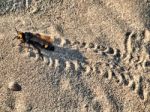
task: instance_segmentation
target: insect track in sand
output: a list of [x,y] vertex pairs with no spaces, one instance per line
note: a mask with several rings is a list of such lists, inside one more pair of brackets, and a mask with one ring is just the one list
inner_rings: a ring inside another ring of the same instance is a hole
[[[111,68],[104,73],[106,75],[107,73],[107,77],[110,81],[114,77],[116,81],[117,82],[121,85],[124,85],[129,87],[131,91],[137,91],[134,93],[137,93],[140,98],[140,99],[145,100],[146,96],[143,96],[148,92],[146,91],[145,91],[142,85],[143,81],[143,76],[133,76],[132,71],[133,68],[135,71],[134,67],[138,66],[142,65],[141,66],[144,70],[147,69],[149,70],[150,60],[149,62],[150,52],[150,34],[148,30],[145,30],[144,34],[143,36],[143,32],[138,34],[133,32],[127,32],[126,36],[127,36],[124,43],[125,47],[125,51],[121,54],[120,50],[109,47],[100,46],[92,43],[89,43],[89,44],[85,42],[79,43],[81,42],[76,41],[72,43],[73,46],[77,46],[80,49],[89,49],[93,50],[93,52],[101,54],[108,56],[110,56],[112,60],[114,66],[112,67],[112,63],[109,65]],[[90,71],[91,69],[89,66],[87,70]],[[70,41],[69,43],[71,43]]]
[[[124,51],[121,55],[120,62],[118,62],[115,66],[110,68],[110,70],[105,73],[105,74],[109,80],[116,76],[119,79],[118,82],[121,86],[122,85],[129,87],[131,91],[134,91],[139,97],[141,99],[145,101],[148,101],[147,96],[149,92],[148,91],[149,85],[145,84],[145,79],[147,79],[147,75],[143,75],[149,73],[149,64],[148,64],[150,60],[149,46],[150,40],[150,34],[148,30],[145,30],[143,36],[143,32],[141,33],[128,32],[126,33],[126,37],[124,43]],[[136,72],[136,69],[140,69],[138,70]],[[114,61],[111,62],[114,63]]]
[[[54,45],[58,46],[58,50],[57,52],[57,48],[55,52],[45,53],[49,55],[43,55],[43,59],[45,63],[49,65],[49,66],[59,70],[59,72],[66,71],[70,70],[75,72],[87,74],[93,73],[102,74],[109,80],[115,79],[115,80],[119,85],[123,85],[129,87],[130,90],[135,92],[141,98],[139,99],[145,100],[146,96],[143,96],[147,93],[146,92],[143,88],[142,81],[143,83],[143,77],[141,76],[138,78],[134,77],[132,73],[132,66],[136,66],[133,63],[137,64],[138,66],[142,63],[142,67],[147,64],[144,64],[146,59],[142,60],[143,58],[144,57],[140,56],[138,52],[146,53],[144,54],[148,55],[147,52],[149,49],[149,45],[146,40],[145,43],[146,47],[141,43],[140,43],[142,39],[143,39],[142,34],[137,35],[137,34],[129,32],[127,32],[126,36],[124,43],[125,47],[124,48],[124,52],[120,52],[120,50],[118,49],[106,46],[97,45],[97,44],[83,42],[75,41],[71,41],[67,39],[61,38],[56,38]],[[99,68],[100,64],[89,64],[89,59],[85,59],[85,57],[81,54],[85,54],[83,52],[89,52],[89,50],[100,57],[102,60],[106,60],[107,61],[101,63],[108,64],[105,70]],[[37,59],[39,58],[39,54],[36,54]],[[146,50],[142,50],[138,49],[139,47]],[[134,56],[138,57],[140,57],[135,60]],[[148,40],[148,37],[144,37]],[[68,54],[72,56],[68,57]],[[76,56],[73,55],[75,52]],[[134,62],[136,61],[137,61],[137,63]],[[149,34],[144,34],[147,35]],[[135,55],[137,54],[138,56]]]

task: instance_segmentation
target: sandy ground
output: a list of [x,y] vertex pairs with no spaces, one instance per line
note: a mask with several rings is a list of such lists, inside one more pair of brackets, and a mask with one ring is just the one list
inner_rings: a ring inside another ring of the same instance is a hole
[[[150,38],[149,23],[150,15],[149,6],[150,2],[147,0],[42,0],[0,0],[0,112],[150,112],[150,53]],[[39,56],[36,51],[32,49],[26,53],[24,48],[18,46],[19,42],[18,40],[11,40],[16,36],[15,27],[21,31],[26,31],[44,33],[50,35],[55,38],[54,44],[56,48],[54,52],[41,49],[43,55]],[[21,87],[21,91],[13,91],[8,88],[9,82],[16,81]]]

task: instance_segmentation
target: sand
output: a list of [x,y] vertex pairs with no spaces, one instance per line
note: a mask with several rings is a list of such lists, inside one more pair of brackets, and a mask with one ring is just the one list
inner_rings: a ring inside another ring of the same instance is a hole
[[[150,112],[150,53],[149,8],[150,4],[148,0],[1,0],[0,3],[0,112]],[[27,32],[25,31],[43,33],[49,35],[54,39],[55,51],[49,51],[41,49],[42,56],[41,57],[35,49],[30,48],[28,53],[24,47],[19,47],[19,40],[13,38],[17,35],[15,29],[16,28],[20,31]],[[9,88],[14,87],[12,82],[16,82],[20,88],[18,91]]]

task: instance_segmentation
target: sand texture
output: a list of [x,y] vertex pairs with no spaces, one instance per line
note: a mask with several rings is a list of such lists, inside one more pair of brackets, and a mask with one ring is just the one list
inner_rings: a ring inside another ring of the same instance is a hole
[[[0,0],[0,112],[150,112],[150,32],[150,0]],[[16,35],[15,27],[18,31],[28,32],[26,31],[42,33],[49,35],[54,39],[55,51],[48,51],[44,49],[41,49],[41,56],[33,46],[28,50],[24,47],[18,46],[20,42],[17,39],[13,40]]]

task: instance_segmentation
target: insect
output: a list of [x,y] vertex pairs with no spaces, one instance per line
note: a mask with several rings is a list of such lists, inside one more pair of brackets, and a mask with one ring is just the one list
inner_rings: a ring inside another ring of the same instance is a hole
[[31,45],[39,50],[39,48],[43,48],[47,50],[54,51],[55,49],[54,45],[53,44],[53,39],[49,36],[38,33],[24,32],[18,31],[15,27],[17,34],[16,38],[15,36],[13,40],[17,38],[18,39],[19,39],[21,43],[20,44],[20,45],[23,44],[27,43],[29,46]]

